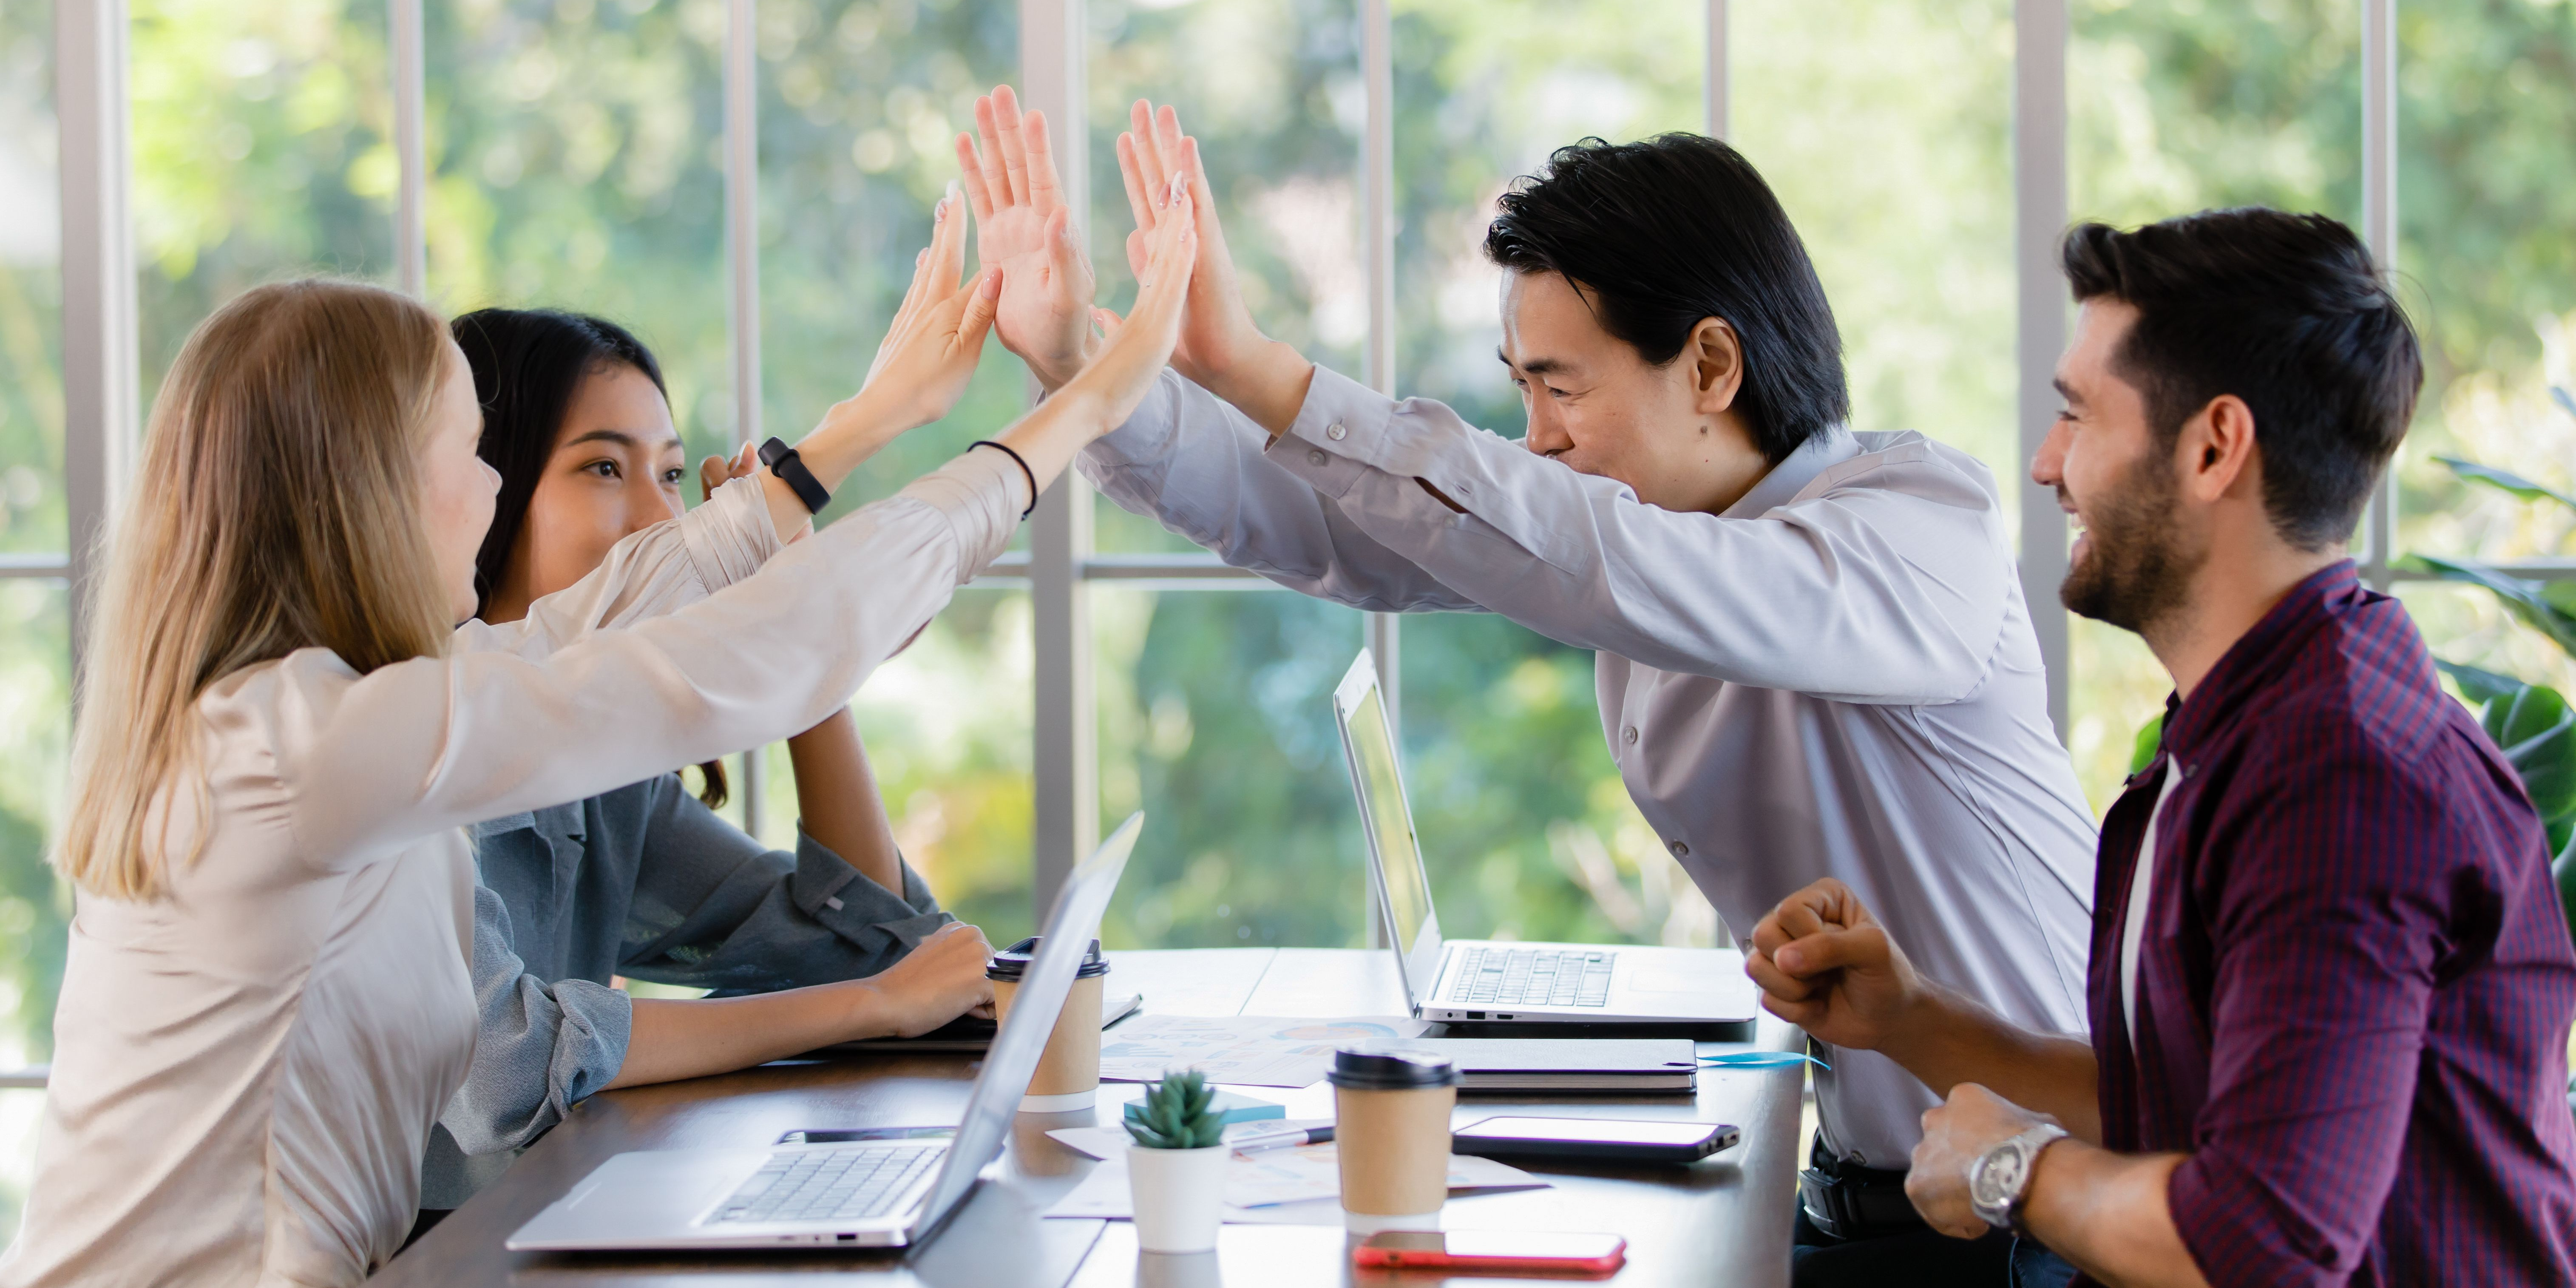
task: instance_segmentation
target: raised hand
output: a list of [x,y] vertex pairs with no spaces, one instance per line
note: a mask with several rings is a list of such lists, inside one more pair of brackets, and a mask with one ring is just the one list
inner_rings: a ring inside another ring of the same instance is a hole
[[1123,322],[1105,309],[1095,313],[1108,338],[1074,383],[1101,398],[1107,410],[1102,432],[1125,421],[1150,388],[1156,375],[1170,360],[1185,329],[1195,270],[1205,262],[1198,230],[1196,188],[1188,175],[1176,172],[1147,198],[1156,220],[1136,267],[1140,287],[1135,308]]
[[914,277],[872,365],[859,398],[904,421],[904,429],[942,418],[963,392],[974,371],[986,333],[994,322],[1002,274],[989,266],[971,280],[962,280],[966,217],[963,203],[953,190],[937,206],[932,244],[917,257]]
[[1187,308],[1172,365],[1195,382],[1222,394],[1226,376],[1235,365],[1267,342],[1244,303],[1239,277],[1228,250],[1196,140],[1182,131],[1175,107],[1139,100],[1131,106],[1131,129],[1118,137],[1117,151],[1123,183],[1137,227],[1126,240],[1130,266],[1142,281],[1153,234],[1169,205],[1163,198],[1164,179],[1176,173],[1186,176],[1199,246]]
[[1905,956],[1847,886],[1828,877],[1790,895],[1756,925],[1747,957],[1747,972],[1763,990],[1763,1006],[1828,1044],[1855,1049],[1878,1049],[1898,1032],[1927,989]]
[[1035,109],[1024,112],[1007,84],[976,100],[977,135],[959,134],[954,142],[966,192],[978,222],[978,264],[1003,272],[995,329],[1005,347],[1024,360],[1049,390],[1060,386],[1080,368],[1090,345],[1089,309],[1094,295],[1094,276],[1070,208],[1065,204],[1044,115]]

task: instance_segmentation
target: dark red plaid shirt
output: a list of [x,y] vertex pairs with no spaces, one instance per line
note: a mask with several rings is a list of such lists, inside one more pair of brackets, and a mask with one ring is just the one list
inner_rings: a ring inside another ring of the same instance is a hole
[[[2168,1191],[2179,1234],[2212,1284],[2576,1284],[2576,1125],[2566,1098],[2576,964],[2540,824],[2516,776],[2464,708],[2441,691],[2427,650],[2399,602],[2361,587],[2348,561],[2305,580],[2227,652],[2188,701],[2169,707],[2162,751],[2112,808],[2102,827],[2088,993],[2106,1146],[2129,1152],[2189,1152]],[[2119,951],[2135,857],[2170,756],[2183,772],[2164,808],[2136,977],[2136,1050],[2122,1014]]]

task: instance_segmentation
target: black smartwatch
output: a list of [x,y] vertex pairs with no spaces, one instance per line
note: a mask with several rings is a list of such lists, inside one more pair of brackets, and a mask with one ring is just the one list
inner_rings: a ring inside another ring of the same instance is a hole
[[758,453],[759,459],[778,477],[788,484],[811,514],[817,513],[829,503],[831,495],[812,474],[795,449],[773,436],[762,444]]

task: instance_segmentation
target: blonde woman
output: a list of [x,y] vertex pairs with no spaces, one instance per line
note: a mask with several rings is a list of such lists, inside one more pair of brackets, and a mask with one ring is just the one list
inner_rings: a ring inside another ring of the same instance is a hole
[[[775,474],[736,480],[687,517],[629,538],[595,573],[508,626],[449,627],[472,610],[474,555],[492,514],[495,479],[474,453],[480,423],[466,367],[436,318],[406,298],[364,286],[305,281],[251,291],[198,328],[165,383],[93,628],[61,868],[79,889],[35,1187],[0,1284],[355,1284],[396,1250],[413,1214],[424,1140],[471,1058],[476,1016],[466,966],[473,869],[464,824],[594,793],[811,727],[1003,548],[1016,521],[1077,450],[1129,414],[1170,354],[1194,250],[1187,217],[1156,244],[1152,288],[1086,372],[999,438],[788,549],[808,511]],[[833,410],[800,450],[827,488],[876,445],[947,410],[973,369],[999,287],[992,271],[959,287],[957,217],[918,275],[869,387]],[[983,999],[968,992],[922,1006],[951,1015]]]

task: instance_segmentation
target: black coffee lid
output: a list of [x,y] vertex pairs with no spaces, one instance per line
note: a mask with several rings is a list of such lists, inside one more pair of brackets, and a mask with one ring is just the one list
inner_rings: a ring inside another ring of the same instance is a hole
[[[1021,979],[1038,953],[1041,937],[1029,937],[995,953],[988,963],[986,973],[988,979],[1014,981]],[[1104,976],[1109,969],[1098,940],[1093,939],[1076,975],[1077,979]]]
[[1453,1086],[1461,1082],[1461,1075],[1449,1058],[1429,1051],[1399,1049],[1373,1050],[1362,1047],[1338,1049],[1327,1081],[1338,1087],[1373,1090],[1396,1090]]

